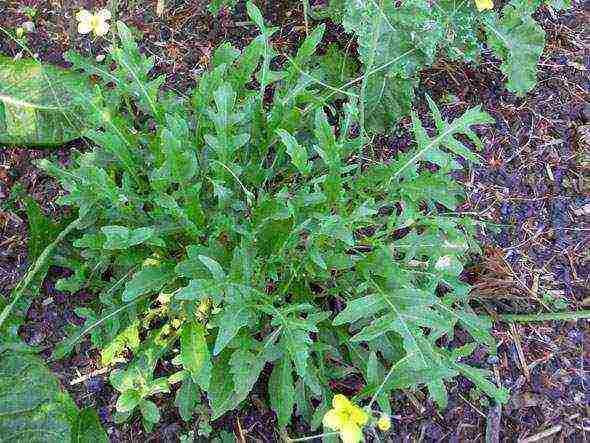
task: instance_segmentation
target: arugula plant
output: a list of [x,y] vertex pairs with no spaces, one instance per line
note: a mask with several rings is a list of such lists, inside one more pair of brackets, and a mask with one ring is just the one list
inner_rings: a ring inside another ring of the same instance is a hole
[[[82,336],[90,334],[93,346],[101,350],[104,365],[119,363],[110,380],[119,393],[117,420],[124,420],[139,410],[147,429],[160,419],[154,395],[174,389],[181,416],[189,421],[206,397],[212,421],[240,405],[260,379],[265,381],[270,403],[283,429],[296,413],[317,429],[332,399],[330,381],[352,376],[365,380],[365,388],[356,395],[359,402],[370,398],[389,414],[389,395],[394,389],[424,386],[440,406],[446,405],[446,384],[460,373],[493,398],[503,401],[507,394],[488,380],[488,372],[461,363],[479,344],[494,348],[489,321],[476,315],[468,306],[469,287],[459,279],[464,255],[475,247],[472,221],[454,212],[463,193],[449,172],[463,168],[464,161],[481,161],[473,150],[482,144],[470,127],[492,121],[488,115],[475,107],[453,121],[445,121],[434,102],[429,101],[435,128],[428,131],[416,115],[412,115],[415,145],[388,163],[374,163],[364,155],[370,140],[359,134],[360,114],[356,93],[327,85],[325,72],[314,55],[325,28],[317,26],[282,70],[276,70],[270,39],[276,29],[266,27],[260,11],[249,2],[248,13],[261,32],[242,52],[225,43],[215,51],[210,68],[188,98],[160,91],[162,79],[149,76],[154,61],[142,55],[125,24],[117,23],[120,41],[103,65],[70,53],[72,64],[103,84],[102,128],[87,133],[96,146],[92,151],[78,154],[69,169],[43,160],[39,165],[58,180],[67,192],[59,202],[78,209],[79,228],[62,260],[75,274],[58,285],[66,291],[88,288],[100,294],[98,305],[81,313],[87,321],[53,352],[56,359],[70,353]],[[466,330],[475,342],[453,351],[441,346],[443,337],[452,338],[456,327]],[[177,370],[164,375],[154,369],[160,359],[170,360]],[[328,106],[337,93],[348,99],[339,112]]]
[[537,65],[545,44],[545,33],[531,15],[543,4],[548,4],[557,10],[571,7],[571,1],[551,0],[512,0],[498,12],[490,11],[478,12],[473,0],[417,0],[396,2],[385,0],[357,0],[353,1],[331,0],[327,7],[314,9],[312,16],[320,19],[328,17],[344,26],[345,30],[357,38],[359,57],[363,64],[361,95],[361,109],[364,115],[363,121],[369,129],[379,131],[396,122],[399,117],[409,113],[421,70],[432,66],[442,55],[452,60],[477,61],[485,43],[501,61],[501,70],[507,77],[507,88],[518,95],[525,94],[535,86]]

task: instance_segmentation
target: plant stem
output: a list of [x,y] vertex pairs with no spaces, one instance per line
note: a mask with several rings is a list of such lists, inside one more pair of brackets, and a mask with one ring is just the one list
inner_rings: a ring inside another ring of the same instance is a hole
[[21,283],[15,290],[12,301],[4,308],[0,314],[0,328],[16,305],[35,276],[44,265],[55,248],[70,232],[77,228],[80,219],[76,219],[69,224],[57,237],[53,242],[48,245],[40,255],[32,268],[30,268],[25,277],[21,282]]
[[506,322],[519,322],[523,323],[530,322],[538,322],[556,320],[575,320],[579,319],[590,318],[590,310],[581,310],[579,311],[560,312],[552,313],[526,314],[509,314],[499,315],[497,319]]

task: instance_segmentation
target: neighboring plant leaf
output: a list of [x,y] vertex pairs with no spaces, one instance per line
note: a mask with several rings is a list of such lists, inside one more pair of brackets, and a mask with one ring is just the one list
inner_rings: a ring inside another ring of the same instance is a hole
[[32,59],[24,59],[16,61],[10,58],[0,56],[0,130],[0,144],[28,146],[57,146],[82,136],[90,129],[94,128],[94,113],[99,107],[101,99],[87,78],[72,71],[39,62]]
[[507,89],[520,95],[527,93],[535,86],[537,79],[537,66],[545,44],[545,33],[542,27],[534,21],[531,15],[534,11],[528,0],[513,0],[503,8],[500,17],[495,13],[484,21],[487,31],[488,43],[497,57],[502,60],[501,70],[508,78]]
[[49,370],[41,359],[31,354],[19,352],[5,351],[0,354],[0,436],[3,441],[30,443],[31,442],[104,442],[108,441],[95,413],[91,410],[85,410],[80,413],[72,399],[61,387],[58,380]]
[[93,408],[88,407],[81,410],[76,421],[72,435],[72,443],[108,443],[109,439],[107,434],[103,428],[96,410]]

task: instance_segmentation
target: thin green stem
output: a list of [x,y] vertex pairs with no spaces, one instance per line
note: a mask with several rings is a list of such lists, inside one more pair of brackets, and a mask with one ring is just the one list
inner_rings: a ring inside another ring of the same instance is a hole
[[590,310],[581,310],[577,311],[562,312],[550,313],[526,314],[506,314],[498,316],[498,320],[506,322],[519,322],[523,323],[532,322],[540,322],[558,320],[573,320],[590,318]]
[[32,268],[31,267],[23,280],[22,280],[20,285],[16,288],[11,302],[4,308],[0,314],[0,327],[2,326],[34,278],[40,270],[46,263],[53,251],[61,241],[75,229],[79,226],[79,219],[76,219],[67,226],[57,237],[53,242],[48,245],[40,255]]
[[327,436],[335,436],[339,434],[338,432],[327,432],[329,433],[324,433],[306,437],[294,439],[289,439],[286,441],[290,443],[301,442],[309,441],[313,440]]

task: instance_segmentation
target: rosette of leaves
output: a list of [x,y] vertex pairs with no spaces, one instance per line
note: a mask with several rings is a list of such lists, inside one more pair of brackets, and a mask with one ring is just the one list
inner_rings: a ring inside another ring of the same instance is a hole
[[[261,379],[280,427],[288,426],[294,413],[318,428],[333,395],[329,382],[351,376],[366,380],[358,400],[375,395],[380,408],[389,411],[388,397],[393,389],[425,386],[440,405],[446,404],[446,381],[461,373],[492,397],[503,401],[506,395],[487,379],[488,373],[460,362],[479,344],[494,348],[489,322],[477,316],[468,306],[468,286],[459,280],[463,255],[473,247],[473,223],[454,212],[461,197],[461,187],[451,178],[450,171],[463,168],[457,158],[478,162],[480,157],[469,148],[482,146],[470,126],[491,121],[478,107],[451,121],[445,121],[434,103],[430,102],[436,127],[428,131],[414,115],[415,146],[387,164],[364,164],[362,152],[368,140],[358,135],[360,112],[352,92],[340,113],[327,115],[325,106],[336,91],[324,87],[314,53],[323,36],[323,27],[315,28],[283,70],[272,70],[274,55],[269,40],[275,30],[266,26],[259,10],[249,2],[247,11],[261,33],[242,53],[226,43],[218,48],[189,100],[159,92],[149,74],[151,62],[141,55],[123,23],[118,24],[121,43],[107,62],[121,95],[137,106],[109,109],[102,128],[89,134],[97,147],[77,156],[69,169],[44,161],[40,165],[69,191],[59,201],[78,210],[81,227],[71,244],[73,252],[68,259],[75,276],[59,284],[73,292],[83,287],[100,293],[100,303],[83,313],[87,321],[53,355],[58,358],[70,352],[85,334],[90,334],[93,346],[102,350],[103,364],[123,363],[110,379],[121,394],[117,406],[121,421],[139,410],[148,429],[159,417],[154,395],[176,389],[176,402],[184,419],[189,420],[206,397],[214,419],[239,406]],[[475,342],[457,350],[442,349],[439,338],[452,337],[456,326],[469,331]],[[163,358],[171,361],[177,370],[155,376],[156,363]],[[94,74],[103,68],[79,57],[76,66]]]

